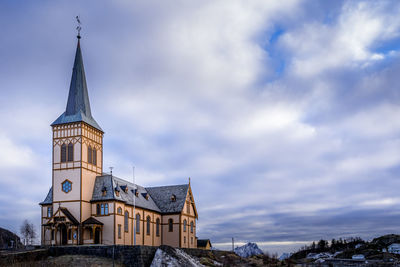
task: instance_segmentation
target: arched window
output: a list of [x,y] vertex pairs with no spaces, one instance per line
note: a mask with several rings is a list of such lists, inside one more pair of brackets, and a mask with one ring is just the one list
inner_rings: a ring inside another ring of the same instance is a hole
[[169,219],[168,222],[168,226],[169,232],[173,232],[173,219]]
[[156,236],[159,236],[160,234],[160,220],[158,217],[156,220]]
[[137,214],[136,217],[136,233],[139,234],[140,232],[140,214]]
[[192,234],[193,232],[194,224],[192,220],[190,224],[190,230]]
[[124,228],[125,232],[128,232],[129,230],[129,212],[127,211],[125,211],[124,224]]
[[100,204],[97,204],[96,207],[96,213],[97,215],[101,215],[100,208]]
[[117,212],[118,214],[122,215],[122,208],[120,207],[118,207]]
[[105,208],[104,215],[108,215],[109,211],[108,210],[108,203],[106,203],[104,204]]
[[146,231],[147,235],[150,235],[150,224],[151,220],[150,216],[147,216],[146,221]]
[[186,218],[183,223],[183,231],[186,232],[187,223]]
[[92,150],[91,146],[88,146],[88,153],[87,151],[88,159],[88,163],[90,163],[91,165],[92,161]]
[[74,159],[74,148],[72,143],[69,143],[68,146],[68,162],[72,162]]
[[66,144],[62,144],[61,147],[61,162],[66,162],[67,160],[67,156],[66,158],[67,153],[66,151],[67,149]]
[[93,160],[93,165],[97,165],[97,152],[95,148],[93,148],[93,158],[92,162]]
[[102,202],[101,207],[101,215],[104,215],[105,213],[104,205]]

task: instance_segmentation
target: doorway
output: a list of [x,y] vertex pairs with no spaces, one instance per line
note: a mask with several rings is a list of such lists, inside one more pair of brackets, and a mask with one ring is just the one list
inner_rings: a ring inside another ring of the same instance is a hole
[[96,244],[100,244],[100,237],[101,231],[99,227],[96,227],[95,232],[94,243]]
[[61,224],[60,226],[61,242],[60,241],[61,245],[66,245],[67,243],[67,229],[65,225],[66,224]]

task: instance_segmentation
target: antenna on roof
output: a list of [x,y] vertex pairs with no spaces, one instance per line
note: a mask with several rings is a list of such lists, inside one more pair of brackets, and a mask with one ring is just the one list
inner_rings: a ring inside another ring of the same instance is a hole
[[76,19],[78,23],[78,27],[77,25],[76,29],[78,32],[77,38],[80,39],[81,38],[80,34],[81,28],[82,30],[81,26],[81,22],[79,16],[76,16]]
[[114,167],[109,167],[110,171],[110,175],[112,176]]
[[189,181],[189,186],[191,181],[191,180],[190,176],[188,179]]

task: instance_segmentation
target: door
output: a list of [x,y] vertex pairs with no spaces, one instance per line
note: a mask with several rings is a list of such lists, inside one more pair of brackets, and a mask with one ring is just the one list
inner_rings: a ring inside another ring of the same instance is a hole
[[61,238],[61,243],[62,245],[66,245],[67,243],[67,230],[65,224],[61,224],[60,226]]
[[100,235],[101,231],[100,233],[100,228],[97,227],[95,230],[95,234],[94,243],[96,244],[100,244]]

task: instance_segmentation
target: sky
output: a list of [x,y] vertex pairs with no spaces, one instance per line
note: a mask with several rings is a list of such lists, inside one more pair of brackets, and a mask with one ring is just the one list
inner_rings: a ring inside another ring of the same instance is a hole
[[2,28],[0,53],[0,226],[16,232],[24,219],[29,219],[40,229],[40,203],[44,199],[51,185],[51,123],[65,110],[76,45],[76,15],[80,16],[82,24],[81,44],[93,116],[104,131],[104,172],[112,165],[114,175],[131,180],[133,164],[137,183],[146,186],[166,185],[187,183],[189,176],[199,216],[197,234],[198,238],[209,238],[216,248],[229,249],[233,236],[237,244],[255,242],[270,252],[292,251],[313,240],[360,236],[366,240],[385,234],[399,232],[400,205],[400,86],[400,1],[263,1],[215,0],[193,1],[17,1],[5,0],[0,2],[0,21]]

